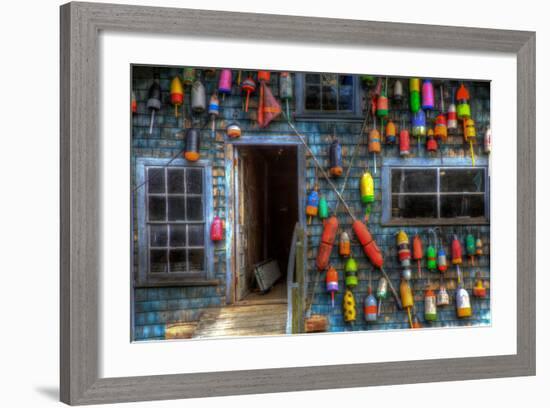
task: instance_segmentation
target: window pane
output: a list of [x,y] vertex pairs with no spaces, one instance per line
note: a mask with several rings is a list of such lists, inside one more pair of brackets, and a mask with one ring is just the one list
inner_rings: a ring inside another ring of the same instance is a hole
[[198,168],[186,168],[186,172],[187,194],[202,194],[203,189],[202,186],[203,179],[202,174],[202,169]]
[[353,85],[353,77],[350,75],[339,75],[339,81],[340,85],[350,86]]
[[150,273],[167,273],[168,269],[167,268],[167,250],[161,250],[151,249],[150,252]]
[[437,217],[437,199],[436,195],[392,195],[392,217],[397,218],[433,218]]
[[189,268],[190,272],[199,272],[204,270],[204,250],[202,249],[189,249],[188,252],[188,256]]
[[204,246],[204,233],[205,233],[203,224],[199,224],[201,225],[189,225],[188,227],[189,241],[189,246]]
[[339,99],[339,104],[338,109],[342,111],[351,111],[353,108],[353,88],[350,86],[345,85],[347,86],[340,86],[339,91],[340,92]]
[[150,247],[163,247],[167,246],[167,225],[150,225]]
[[484,175],[484,169],[440,169],[440,183],[441,192],[482,192],[485,190]]
[[320,110],[320,90],[319,86],[306,86],[306,94],[305,109],[308,110]]
[[168,193],[176,194],[185,192],[184,175],[184,169],[168,169]]
[[461,194],[451,194],[447,195],[442,195],[440,199],[441,211],[441,217],[444,218],[467,217],[481,217],[485,216],[484,205],[484,195],[480,194],[475,195]]
[[187,271],[186,254],[186,250],[169,250],[170,270],[171,273],[181,273]]
[[177,196],[178,197],[168,197],[168,221],[185,221],[185,198]]
[[178,247],[185,246],[186,244],[186,226],[184,225],[171,225],[170,228],[170,246],[173,247]]
[[319,84],[320,82],[320,75],[318,74],[306,74],[305,76],[305,80],[307,84]]
[[202,197],[187,197],[187,221],[203,221],[203,212]]
[[148,171],[147,182],[148,180],[148,193],[165,193],[165,185],[164,174],[165,172],[163,168],[149,168]]
[[392,169],[392,193],[421,192],[437,192],[437,186],[436,169]]
[[156,196],[150,196],[148,206],[149,210],[148,213],[150,221],[164,221],[166,217],[166,204],[164,195],[160,197]]
[[323,86],[322,91],[322,107],[323,111],[335,111],[337,108],[337,86]]

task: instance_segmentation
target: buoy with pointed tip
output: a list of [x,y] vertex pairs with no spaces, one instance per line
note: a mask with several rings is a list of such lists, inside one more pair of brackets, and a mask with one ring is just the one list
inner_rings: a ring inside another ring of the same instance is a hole
[[161,100],[160,75],[155,73],[154,77],[153,82],[150,87],[148,93],[147,108],[150,110],[151,114],[149,134],[152,134],[154,125],[155,117],[155,113],[159,111],[162,105]]
[[200,156],[200,129],[193,127],[187,130],[185,138],[185,147],[184,158],[189,161],[195,161],[199,160]]
[[241,85],[242,91],[246,92],[245,111],[246,112],[248,112],[250,94],[256,91],[256,84],[252,77],[250,76],[244,80]]
[[334,177],[338,177],[342,175],[343,171],[342,158],[342,149],[338,139],[334,138],[330,146],[329,151],[330,170],[330,174]]
[[349,235],[346,231],[342,231],[340,235],[339,244],[339,252],[340,256],[345,257],[349,257],[351,253],[351,244]]
[[170,90],[170,96],[171,102],[174,106],[175,114],[176,119],[178,116],[178,110],[179,106],[183,104],[184,94],[183,87],[179,77],[175,76],[171,81]]
[[318,270],[321,271],[325,270],[328,266],[330,257],[334,243],[336,239],[336,235],[338,230],[338,219],[334,216],[332,216],[326,220],[319,244],[319,247],[316,259],[316,265]]
[[338,274],[336,269],[332,266],[330,266],[327,272],[326,277],[326,289],[330,294],[332,307],[334,307],[334,300],[335,294],[339,289],[338,278]]
[[407,267],[410,266],[411,255],[409,243],[409,239],[407,235],[404,230],[400,230],[397,234],[396,238],[398,250],[398,257],[400,262],[403,267]]
[[457,117],[460,119],[467,119],[471,117],[471,112],[469,103],[470,95],[468,89],[462,83],[457,91],[456,98],[458,103],[457,106]]
[[317,187],[315,187],[310,193],[308,196],[306,204],[306,214],[308,217],[308,224],[311,224],[311,221],[313,217],[317,216],[318,212],[319,202],[319,196]]
[[424,319],[427,321],[437,321],[437,306],[436,297],[432,289],[428,286],[424,294]]
[[357,271],[358,273],[358,266],[356,261],[353,257],[349,257],[345,264],[345,281],[346,287],[351,289],[357,286],[358,282]]
[[366,322],[376,322],[378,314],[377,302],[375,297],[372,293],[372,289],[369,284],[367,291],[367,295],[364,301],[364,314]]

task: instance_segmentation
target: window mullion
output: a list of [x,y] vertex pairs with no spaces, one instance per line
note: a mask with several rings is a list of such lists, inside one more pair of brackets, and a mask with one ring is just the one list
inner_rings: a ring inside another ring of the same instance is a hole
[[440,197],[441,199],[440,190],[440,169],[441,168],[437,167],[436,171],[437,173],[436,182],[436,186],[437,196],[436,194],[437,200],[436,199],[437,204],[437,217],[438,219],[441,218]]
[[165,175],[164,173],[165,189],[165,216],[167,231],[167,242],[166,257],[167,269],[167,273],[171,273],[170,250],[169,252],[171,227],[170,227],[168,215],[168,169],[167,165],[164,169]]

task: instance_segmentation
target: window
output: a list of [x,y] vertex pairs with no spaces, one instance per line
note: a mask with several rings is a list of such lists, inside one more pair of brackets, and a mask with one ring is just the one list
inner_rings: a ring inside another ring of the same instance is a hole
[[422,163],[420,159],[409,159],[405,166],[397,161],[383,166],[383,185],[387,187],[387,191],[383,196],[383,209],[382,220],[384,224],[397,225],[449,224],[480,224],[487,223],[489,218],[487,166],[473,167],[463,163],[459,159],[457,163],[451,159],[446,162],[426,160]]
[[207,279],[209,275],[209,242],[206,221],[211,218],[209,214],[211,193],[210,168],[203,165],[190,165],[184,161],[174,161],[168,166],[163,165],[161,159],[138,159],[138,185],[144,184],[137,192],[138,202],[139,281],[143,283],[172,282]]
[[348,75],[325,73],[298,73],[296,76],[296,116],[303,118],[335,117],[360,118],[362,114],[361,110],[359,82],[356,76],[352,75]]

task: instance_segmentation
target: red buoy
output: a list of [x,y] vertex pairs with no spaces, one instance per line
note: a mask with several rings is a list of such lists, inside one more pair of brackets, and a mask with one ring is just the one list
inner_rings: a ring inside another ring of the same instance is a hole
[[325,221],[324,228],[320,241],[319,248],[316,260],[316,265],[319,271],[325,270],[328,266],[331,253],[336,237],[338,229],[338,221],[335,216],[331,216]]
[[213,221],[211,225],[210,236],[211,236],[211,240],[215,242],[223,240],[223,222],[219,216],[215,216]]
[[353,223],[352,228],[363,248],[364,252],[368,258],[371,263],[377,268],[383,268],[383,258],[382,253],[373,238],[365,224],[358,220],[355,220]]

